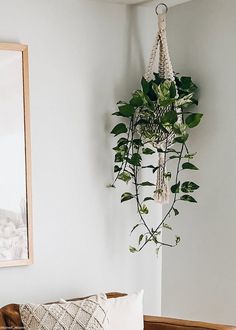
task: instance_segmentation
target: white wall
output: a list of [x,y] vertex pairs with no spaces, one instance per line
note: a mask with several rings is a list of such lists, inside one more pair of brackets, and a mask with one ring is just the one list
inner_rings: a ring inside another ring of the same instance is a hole
[[[136,256],[128,253],[129,230],[135,222],[135,213],[126,205],[119,205],[119,191],[106,190],[105,185],[111,181],[112,155],[108,153],[111,143],[108,133],[112,125],[110,114],[114,109],[114,101],[127,97],[137,85],[137,79],[144,71],[144,64],[148,58],[156,27],[156,18],[150,6],[140,6],[130,9],[124,6],[85,0],[1,0],[0,23],[0,41],[15,41],[30,44],[30,74],[33,170],[33,199],[35,263],[29,267],[10,268],[0,269],[0,306],[10,302],[53,300],[61,297],[73,297],[100,291],[131,291],[144,287],[146,291],[146,313],[160,314],[160,262],[150,250]],[[175,225],[175,230],[182,235],[182,245],[176,249],[164,250],[162,293],[162,307],[164,315],[236,324],[234,305],[236,268],[234,254],[234,211],[235,153],[233,149],[235,108],[233,102],[235,69],[235,25],[236,4],[234,0],[196,0],[169,10],[168,19],[169,42],[176,71],[193,76],[201,87],[201,102],[199,110],[205,114],[201,127],[195,131],[191,139],[191,148],[199,152],[197,163],[202,170],[195,176],[201,187],[198,196],[199,204],[195,206],[185,204]]]
[[183,214],[176,222],[176,226],[181,234],[183,241],[179,249],[171,250],[165,250],[163,254],[163,277],[162,286],[163,298],[162,302],[163,314],[217,322],[236,324],[235,304],[236,286],[235,232],[236,228],[235,215],[235,183],[236,179],[235,168],[236,154],[234,146],[235,142],[235,83],[236,67],[235,63],[236,45],[236,2],[232,0],[196,0],[178,7],[169,13],[169,40],[176,70],[184,74],[190,74],[200,86],[200,102],[199,111],[205,114],[201,127],[195,130],[191,139],[191,149],[198,151],[197,163],[201,169],[195,176],[201,187],[197,196],[199,203],[196,207],[192,206],[182,208]]
[[135,87],[139,73],[135,68],[135,60],[130,49],[131,15],[130,10],[125,6],[84,0],[0,0],[0,41],[25,43],[29,45],[31,110],[33,185],[33,214],[35,261],[32,266],[0,269],[0,306],[12,302],[32,301],[37,302],[79,296],[101,291],[132,291],[142,288],[146,289],[145,312],[155,314],[160,313],[160,263],[156,262],[155,255],[149,252],[136,256],[130,254],[127,249],[130,242],[129,232],[135,223],[137,215],[128,206],[120,205],[119,200],[120,191],[107,190],[106,185],[112,181],[112,167],[111,140],[108,133],[113,125],[110,114],[114,111],[115,101],[126,98]]
[[[236,155],[234,146],[235,142],[235,104],[234,100],[236,68],[235,62],[236,46],[236,0],[195,0],[188,3],[171,8],[168,15],[168,37],[170,49],[175,70],[184,75],[191,75],[200,87],[200,102],[199,111],[204,113],[204,119],[201,126],[193,131],[190,143],[192,151],[198,151],[198,156],[195,162],[200,168],[200,172],[190,175],[201,187],[197,195],[198,205],[183,204],[180,215],[173,222],[176,233],[181,234],[182,244],[176,249],[163,249],[162,294],[162,314],[174,317],[196,319],[215,322],[236,324],[235,304],[236,286],[235,233],[236,228],[235,215],[235,183],[236,179],[235,168]],[[141,53],[147,56],[153,33],[156,27],[156,19],[151,8],[138,6],[135,15],[139,34],[142,41]]]

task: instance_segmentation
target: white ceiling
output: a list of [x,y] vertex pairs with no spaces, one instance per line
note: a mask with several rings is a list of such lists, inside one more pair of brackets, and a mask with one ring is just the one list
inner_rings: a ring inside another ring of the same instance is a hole
[[[153,5],[154,1],[147,0],[104,0],[106,1],[114,3],[134,4],[142,3],[147,4]],[[159,1],[155,1],[157,3],[163,2],[169,7],[173,6],[190,1],[192,0],[163,0],[165,1],[160,0]]]

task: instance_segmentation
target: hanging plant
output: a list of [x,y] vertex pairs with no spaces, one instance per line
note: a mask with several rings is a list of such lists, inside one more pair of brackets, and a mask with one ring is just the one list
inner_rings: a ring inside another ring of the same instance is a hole
[[[167,222],[170,216],[175,216],[179,215],[178,202],[197,202],[192,193],[200,187],[192,181],[182,181],[180,175],[182,170],[199,170],[192,162],[195,154],[189,151],[187,144],[192,128],[196,127],[201,122],[202,114],[194,112],[194,107],[199,103],[196,97],[197,87],[189,76],[180,77],[174,75],[169,55],[166,38],[166,15],[162,13],[159,17],[159,27],[156,39],[151,55],[147,72],[141,81],[141,88],[133,93],[131,98],[128,102],[118,101],[118,111],[112,114],[119,118],[120,122],[110,131],[117,139],[116,145],[113,149],[115,153],[115,163],[114,167],[115,179],[111,186],[114,187],[118,179],[128,184],[132,183],[129,190],[125,191],[121,197],[121,203],[135,200],[138,216],[138,220],[131,232],[135,232],[139,227],[139,234],[136,246],[130,246],[130,252],[139,252],[148,244],[153,244],[158,252],[161,246],[175,247],[181,239],[177,235],[173,243],[161,241],[162,229],[172,229]],[[150,211],[150,204],[153,202],[170,205],[167,211],[154,227],[149,223],[147,215]],[[159,47],[159,73],[153,73],[154,61]],[[153,180],[143,181],[141,178],[145,171],[150,171]],[[172,174],[166,167],[172,161]],[[173,182],[170,188],[169,182]],[[152,188],[152,194],[149,193]]]

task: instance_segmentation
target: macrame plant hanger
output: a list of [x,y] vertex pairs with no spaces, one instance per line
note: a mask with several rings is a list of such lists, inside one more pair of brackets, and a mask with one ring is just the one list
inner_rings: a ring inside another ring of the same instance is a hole
[[[152,49],[148,66],[145,75],[145,80],[150,81],[153,77],[154,67],[157,59],[157,55],[159,52],[159,60],[158,71],[160,78],[167,79],[175,83],[174,73],[170,58],[167,41],[166,26],[166,18],[168,10],[167,5],[163,3],[159,3],[156,7],[155,11],[158,17],[158,28],[156,37],[154,45]],[[159,203],[164,204],[169,202],[169,194],[170,196],[168,180],[166,173],[166,161],[167,153],[166,155],[167,148],[173,144],[175,135],[172,131],[168,134],[161,132],[158,140],[154,142],[154,147],[159,150],[158,155],[158,165],[156,185],[156,189],[154,195],[154,199]],[[165,113],[172,109],[168,106],[166,107],[159,107],[156,109],[157,113],[157,118],[161,118]],[[165,11],[164,13],[158,13],[159,7],[164,7]],[[182,121],[180,114],[178,117],[178,122]],[[175,109],[177,113],[178,113],[178,109]]]

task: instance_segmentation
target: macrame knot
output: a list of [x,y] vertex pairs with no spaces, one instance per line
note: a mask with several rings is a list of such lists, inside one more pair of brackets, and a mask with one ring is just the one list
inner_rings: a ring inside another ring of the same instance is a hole
[[[153,47],[151,53],[148,66],[144,78],[149,81],[153,78],[154,66],[157,55],[157,52],[159,52],[159,56],[158,71],[160,78],[167,79],[175,83],[175,78],[173,69],[170,57],[169,52],[167,41],[166,28],[166,13],[158,14],[158,29]],[[157,202],[162,204],[169,203],[170,189],[169,190],[168,177],[166,171],[166,153],[167,149],[173,144],[175,136],[173,132],[167,133],[159,132],[160,137],[158,141],[153,142],[153,146],[160,150],[158,153],[158,166],[156,184],[156,188],[154,194],[154,198]],[[161,117],[167,112],[171,110],[170,105],[165,107],[158,107],[156,115],[157,117]],[[180,114],[178,117],[178,122],[182,121]],[[175,109],[177,113],[178,113],[178,109]]]

